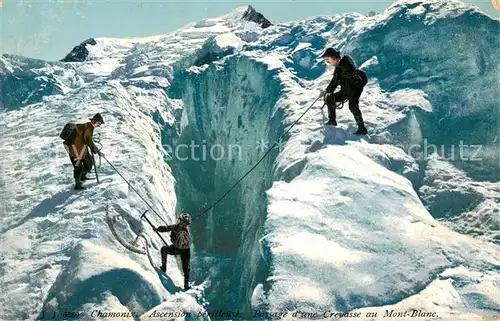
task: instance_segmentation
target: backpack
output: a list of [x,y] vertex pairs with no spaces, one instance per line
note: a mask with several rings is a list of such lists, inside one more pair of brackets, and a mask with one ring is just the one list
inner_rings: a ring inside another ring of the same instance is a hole
[[185,229],[180,229],[176,234],[173,243],[176,248],[183,250],[190,249],[191,239],[189,232]]
[[363,71],[359,69],[357,69],[356,72],[357,76],[361,79],[361,86],[363,86],[363,87],[368,83],[368,79],[366,73]]
[[64,142],[68,144],[72,144],[74,141],[76,137],[77,132],[76,129],[76,124],[72,123],[67,123],[64,127],[59,136],[60,138],[64,140]]

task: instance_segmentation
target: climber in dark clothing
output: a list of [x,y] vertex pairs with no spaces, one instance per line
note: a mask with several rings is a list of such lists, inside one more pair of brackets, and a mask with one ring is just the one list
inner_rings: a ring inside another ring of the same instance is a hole
[[[326,89],[321,91],[320,97],[325,97],[325,101],[328,108],[329,118],[327,125],[337,126],[335,110],[336,108],[336,103],[343,102],[347,100],[349,104],[349,108],[353,115],[358,126],[358,130],[353,134],[366,136],[367,132],[359,106],[359,99],[364,87],[367,82],[366,75],[361,71],[357,69],[353,60],[350,56],[346,55],[341,57],[339,52],[332,48],[328,48],[322,56],[326,59],[327,63],[334,65],[336,67],[331,81]],[[342,89],[334,94],[334,92],[339,84]]]
[[165,226],[160,226],[155,229],[156,232],[171,232],[170,237],[172,244],[173,245],[161,247],[161,256],[162,262],[161,271],[166,272],[167,255],[180,255],[184,279],[184,286],[185,290],[189,289],[190,257],[190,252],[191,236],[188,227],[191,222],[191,217],[187,214],[180,214],[177,224]]

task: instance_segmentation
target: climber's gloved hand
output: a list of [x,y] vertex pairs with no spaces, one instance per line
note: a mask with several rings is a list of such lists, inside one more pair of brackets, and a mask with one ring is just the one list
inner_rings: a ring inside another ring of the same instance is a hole
[[320,96],[320,98],[325,96],[327,92],[325,91],[327,90],[320,90],[319,98]]
[[94,147],[95,148],[91,148],[93,154],[96,154],[102,157],[103,155],[104,157],[104,153],[102,153],[99,149]]

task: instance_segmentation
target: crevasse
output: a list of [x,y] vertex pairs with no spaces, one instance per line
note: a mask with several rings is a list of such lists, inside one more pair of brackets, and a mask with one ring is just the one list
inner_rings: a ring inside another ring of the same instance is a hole
[[[163,137],[163,141],[179,154],[174,153],[168,162],[176,179],[177,210],[192,213],[194,220],[192,228],[197,255],[194,264],[194,278],[201,280],[210,275],[213,286],[207,296],[212,308],[237,311],[248,311],[253,288],[267,276],[261,259],[259,240],[266,215],[266,190],[271,186],[274,160],[279,150],[275,150],[221,201],[214,208],[203,214],[205,210],[227,192],[264,154],[267,149],[259,144],[275,144],[282,132],[282,113],[276,106],[280,93],[281,85],[274,72],[268,70],[266,65],[243,56],[231,56],[222,63],[213,64],[203,69],[178,70],[175,74],[169,94],[172,98],[181,98],[184,104],[183,127],[179,126],[175,136],[170,129]],[[193,149],[179,148],[180,144],[200,146]]]

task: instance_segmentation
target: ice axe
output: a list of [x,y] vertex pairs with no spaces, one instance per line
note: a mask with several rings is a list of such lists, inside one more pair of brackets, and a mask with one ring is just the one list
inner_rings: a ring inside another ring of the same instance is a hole
[[164,243],[164,244],[168,246],[167,242],[164,239],[156,229],[154,226],[146,216],[145,216],[148,211],[147,209],[141,216],[140,219],[145,218],[146,220],[157,234]]
[[322,121],[325,121],[324,108],[326,105],[326,99],[328,95],[327,93],[323,98],[324,101],[322,106],[320,108],[322,115]]
[[91,150],[92,160],[94,165],[95,175],[96,173],[97,184],[99,184],[99,179],[97,170],[97,166],[96,165],[94,153]]

